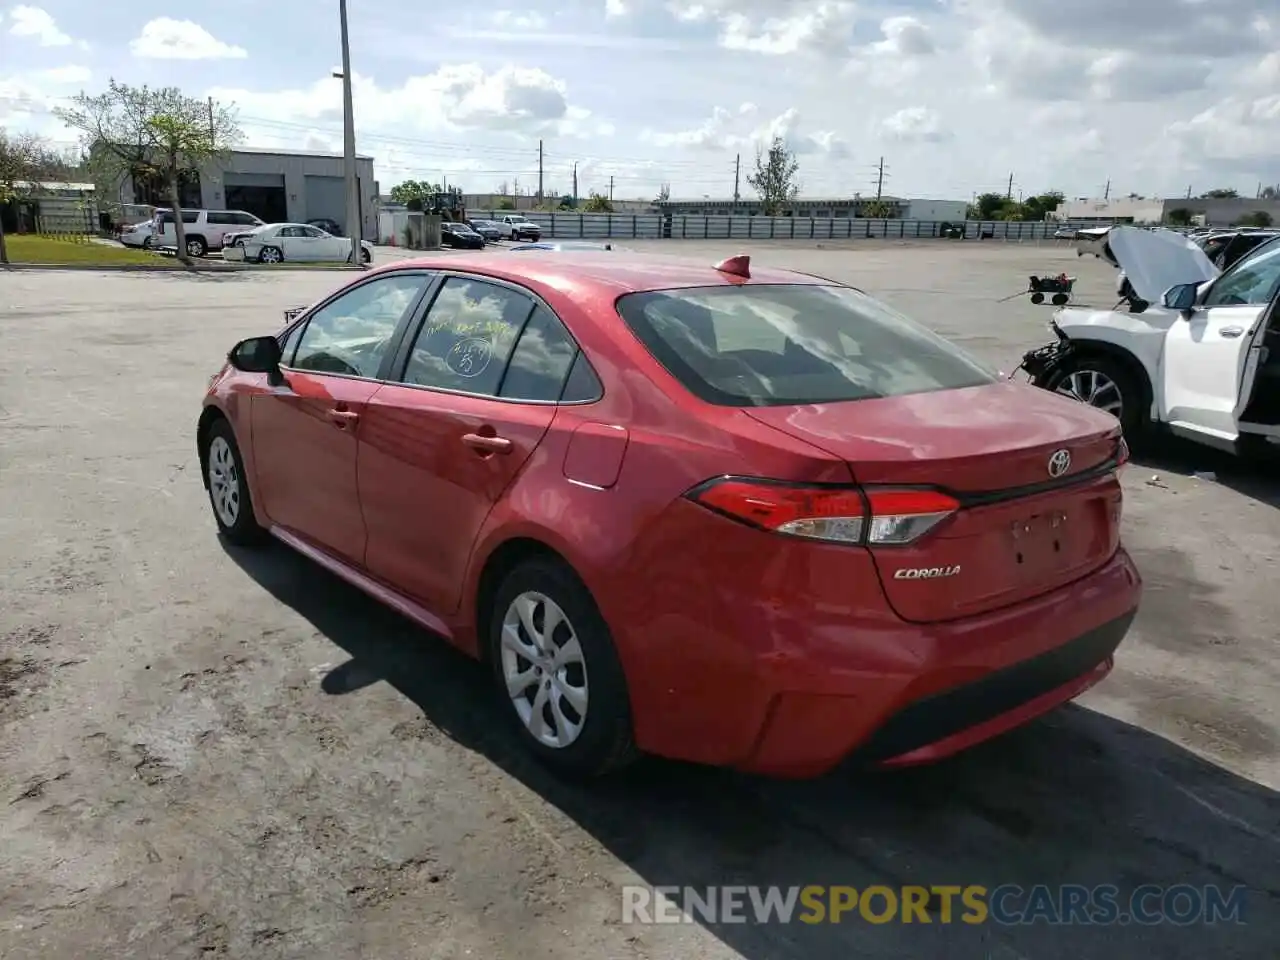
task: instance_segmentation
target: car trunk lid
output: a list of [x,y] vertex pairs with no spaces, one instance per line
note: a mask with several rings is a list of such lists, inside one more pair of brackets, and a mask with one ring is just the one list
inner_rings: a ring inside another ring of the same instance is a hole
[[952,515],[914,542],[870,547],[886,597],[902,618],[918,622],[944,621],[992,610],[1056,589],[1103,565],[1117,550],[1121,495],[1115,469],[1120,441],[1120,425],[1111,417],[1082,404],[1022,384],[1003,382],[976,387],[839,403],[747,409],[748,416],[844,459],[875,505],[877,489],[929,487],[952,496],[956,509]]

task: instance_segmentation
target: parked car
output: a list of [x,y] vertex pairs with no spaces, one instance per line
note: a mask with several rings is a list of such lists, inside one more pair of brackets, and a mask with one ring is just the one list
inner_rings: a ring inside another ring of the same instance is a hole
[[522,215],[510,214],[502,217],[498,223],[503,239],[517,241],[524,239],[535,241],[541,240],[541,230],[540,226]]
[[863,292],[806,274],[754,267],[746,256],[713,263],[615,252],[567,257],[443,254],[385,265],[295,313],[279,333],[241,340],[210,383],[194,435],[217,530],[236,545],[276,538],[490,665],[505,714],[531,752],[561,772],[589,776],[622,766],[640,752],[793,777],[817,774],[850,757],[884,766],[931,762],[996,735],[1073,698],[1106,676],[1140,601],[1140,576],[1120,543],[1122,439],[1114,417],[1046,391],[1002,379],[953,345]]
[[[263,263],[298,262],[349,262],[351,257],[351,238],[336,237],[308,224],[281,223],[266,225],[236,239],[234,245],[223,248],[223,259],[235,261],[255,261]],[[363,263],[372,262],[373,247],[366,241],[361,241]]]
[[1108,239],[1109,252],[1143,309],[1125,311],[1066,306],[1055,313],[1050,325],[1057,340],[1026,354],[1020,366],[1036,385],[1080,400],[1117,417],[1131,443],[1164,429],[1200,443],[1238,453],[1270,450],[1280,435],[1280,346],[1276,298],[1280,295],[1280,236],[1268,239],[1222,272],[1195,242],[1172,231],[1116,227]]
[[543,241],[545,242],[525,243],[510,247],[510,251],[544,250],[559,251],[606,251],[626,248],[616,248],[610,243],[596,243],[584,241]]
[[470,249],[482,249],[485,245],[485,238],[462,222],[444,222],[442,226],[442,245]]
[[1207,234],[1196,240],[1199,246],[1219,270],[1227,269],[1253,249],[1280,235],[1280,231],[1263,229],[1238,229]]
[[344,231],[340,224],[335,220],[328,218],[319,218],[306,221],[307,225],[316,227],[333,236],[338,237],[344,236]]
[[475,232],[482,236],[486,243],[496,242],[502,239],[503,235],[502,231],[498,224],[490,220],[478,219],[467,220],[467,225]]
[[[246,228],[261,227],[264,221],[247,211],[229,210],[183,209],[181,213],[183,222],[187,255],[194,257],[204,257],[209,250],[222,248],[224,234],[232,232],[244,232]],[[172,209],[160,209],[155,212],[152,245],[158,247],[174,247],[177,241]]]
[[127,247],[148,249],[152,246],[155,232],[154,223],[148,220],[124,226],[121,230],[119,237],[120,242]]

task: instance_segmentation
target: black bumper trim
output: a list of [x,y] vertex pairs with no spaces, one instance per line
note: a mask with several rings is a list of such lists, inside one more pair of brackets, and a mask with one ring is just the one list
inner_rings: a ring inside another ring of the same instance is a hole
[[914,751],[997,717],[1088,673],[1113,654],[1126,634],[1137,610],[1088,632],[1056,648],[988,675],[977,681],[937,693],[908,705],[893,715],[857,748],[850,760],[861,763],[876,763]]

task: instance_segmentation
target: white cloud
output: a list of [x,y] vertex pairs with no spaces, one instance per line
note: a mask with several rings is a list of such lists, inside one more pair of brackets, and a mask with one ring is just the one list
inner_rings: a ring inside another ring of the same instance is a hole
[[32,38],[42,47],[52,47],[67,46],[73,43],[72,38],[60,29],[51,15],[41,8],[19,4],[10,10],[10,34],[14,36]]
[[605,12],[607,18],[618,18],[625,17],[629,12],[629,6],[622,0],[605,0]]
[[247,51],[241,47],[227,44],[217,39],[203,27],[192,21],[162,17],[151,20],[144,25],[139,36],[130,42],[130,51],[136,57],[149,59],[172,60],[196,60],[241,59],[248,57]]
[[824,130],[808,133],[802,131],[799,110],[793,107],[762,122],[757,122],[759,111],[755,104],[743,103],[735,111],[716,106],[709,118],[697,127],[672,131],[643,130],[642,138],[659,147],[680,147],[704,151],[752,150],[767,147],[774,137],[781,137],[789,149],[799,156],[818,155],[842,158],[848,155],[848,143],[834,131]]
[[543,30],[547,25],[547,19],[536,12],[519,12],[508,10],[498,10],[492,14],[490,18],[494,25],[505,29],[528,30]]
[[[590,111],[568,102],[566,84],[541,69],[509,66],[488,73],[478,64],[445,65],[432,74],[408,77],[400,86],[382,87],[372,79],[353,72],[353,97],[357,126],[364,130],[487,130],[509,134],[610,135],[612,126],[594,118]],[[341,120],[341,86],[335,79],[323,78],[306,87],[275,91],[217,88],[208,92],[217,100],[239,106],[243,122],[250,126],[256,117],[279,123]]]
[[901,109],[885,119],[881,124],[891,139],[906,143],[939,142],[950,138],[950,132],[944,128],[940,116],[934,111],[924,106],[916,106]]
[[827,56],[844,56],[850,48],[857,7],[846,0],[782,0],[778,2],[758,4],[745,0],[670,0],[666,10],[680,22],[694,23],[715,22],[720,26],[719,44],[726,49],[775,56],[812,53]]

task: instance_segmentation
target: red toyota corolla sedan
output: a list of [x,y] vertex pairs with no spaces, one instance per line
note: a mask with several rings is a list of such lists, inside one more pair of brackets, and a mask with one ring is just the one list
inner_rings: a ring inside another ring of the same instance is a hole
[[1119,541],[1122,496],[1117,474],[1128,455],[1115,418],[1081,403],[998,377],[952,345],[859,290],[795,272],[755,269],[744,256],[713,264],[617,252],[430,256],[370,271],[292,318],[280,333],[240,342],[210,384],[196,432],[202,471],[220,533],[239,545],[273,536],[490,665],[507,713],[534,754],[563,772],[590,776],[618,767],[641,752],[783,776],[814,776],[847,759],[891,766],[934,761],[1012,728],[1080,694],[1107,674],[1140,600],[1140,577]]

